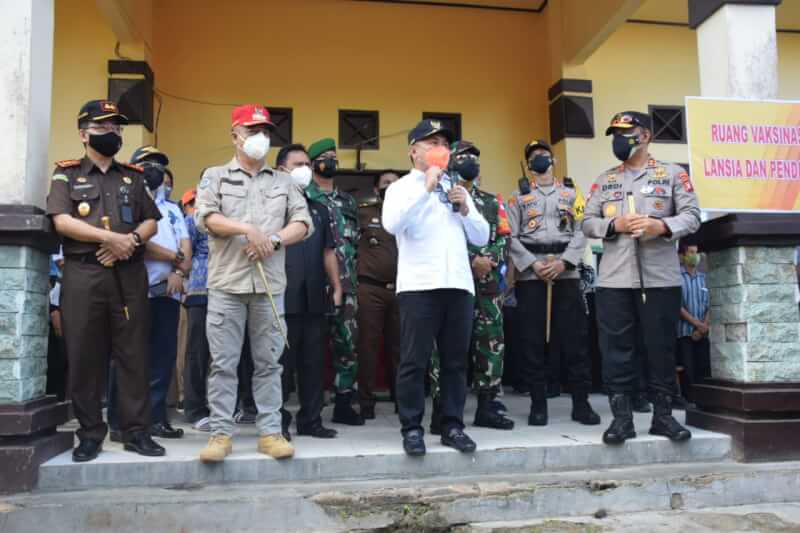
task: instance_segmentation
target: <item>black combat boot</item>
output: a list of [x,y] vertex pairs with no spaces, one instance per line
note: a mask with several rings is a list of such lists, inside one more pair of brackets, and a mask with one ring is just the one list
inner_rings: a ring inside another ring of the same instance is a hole
[[650,430],[650,434],[664,436],[675,442],[685,441],[691,439],[691,432],[684,427],[672,416],[671,399],[668,395],[661,393],[657,393],[653,399],[654,411]]
[[493,400],[495,395],[493,391],[487,389],[478,391],[478,404],[473,425],[479,427],[484,427],[503,430],[510,430],[514,428],[514,422],[497,409],[497,406]]
[[585,425],[599,425],[601,422],[601,418],[592,408],[588,400],[588,392],[579,390],[572,393],[572,409],[571,416],[572,420]]
[[441,435],[441,414],[439,402],[439,399],[433,396],[432,401],[432,408],[431,419],[429,428],[431,435]]
[[603,442],[607,444],[622,444],[625,440],[636,437],[633,420],[630,398],[626,395],[617,393],[610,396],[610,406],[614,417],[611,424],[603,435]]
[[544,426],[548,424],[547,395],[547,385],[543,383],[538,384],[534,384],[531,393],[531,407],[528,422],[529,425],[538,426]]
[[332,422],[342,424],[356,426],[364,425],[364,420],[359,413],[354,410],[352,406],[352,391],[345,392],[336,392],[335,403],[332,419]]
[[292,421],[293,417],[291,413],[287,410],[282,407],[280,410],[282,421],[281,425],[282,429],[282,434],[287,441],[292,441],[291,437],[290,428]]

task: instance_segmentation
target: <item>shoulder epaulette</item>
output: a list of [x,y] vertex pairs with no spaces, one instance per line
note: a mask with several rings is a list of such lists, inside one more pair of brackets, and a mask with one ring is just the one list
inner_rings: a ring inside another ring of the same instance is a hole
[[144,168],[140,165],[130,163],[120,162],[122,166],[136,170],[140,172],[144,172]]
[[563,185],[568,188],[575,188],[575,184],[572,178],[568,177],[564,177],[562,181]]
[[80,165],[81,161],[77,159],[71,159],[69,160],[64,160],[58,161],[55,163],[58,167],[63,168],[67,168],[76,166]]

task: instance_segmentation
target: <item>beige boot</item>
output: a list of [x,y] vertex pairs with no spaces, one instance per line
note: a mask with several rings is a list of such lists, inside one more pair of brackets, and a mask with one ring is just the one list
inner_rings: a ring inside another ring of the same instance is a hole
[[232,439],[230,436],[222,435],[212,435],[206,447],[200,451],[199,459],[204,463],[213,463],[223,461],[226,456],[232,453]]
[[280,459],[291,458],[294,454],[294,447],[279,433],[260,436],[258,442],[258,450],[259,452],[270,456],[276,459]]

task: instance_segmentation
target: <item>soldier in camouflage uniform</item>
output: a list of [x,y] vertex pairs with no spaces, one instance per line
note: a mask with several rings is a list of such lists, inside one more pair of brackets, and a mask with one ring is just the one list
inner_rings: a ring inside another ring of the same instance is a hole
[[[504,276],[505,262],[510,233],[510,228],[500,197],[479,189],[473,182],[480,174],[479,149],[468,141],[460,141],[452,145],[452,174],[458,174],[464,187],[469,191],[478,210],[490,225],[490,238],[486,246],[478,247],[468,243],[468,249],[476,286],[476,295],[471,345],[474,376],[473,385],[478,390],[478,404],[474,421],[475,426],[507,430],[513,429],[515,423],[505,416],[505,407],[495,400],[500,388],[503,373],[504,339],[501,280]],[[438,352],[434,351],[432,358],[431,375],[433,406],[431,432],[438,435],[438,411],[437,407],[439,363]]]
[[[546,350],[560,350],[566,359],[573,402],[572,419],[586,425],[600,424],[600,418],[593,410],[588,401],[591,379],[588,345],[588,326],[577,268],[585,252],[586,240],[581,230],[583,201],[570,179],[554,180],[552,150],[546,141],[529,142],[524,152],[533,181],[521,180],[520,190],[514,193],[509,203],[509,216],[512,232],[510,256],[518,272],[516,290],[521,323],[525,324],[521,333],[524,356],[524,373],[531,391],[531,407],[528,425],[544,425],[548,424],[546,369]],[[546,346],[547,293],[550,283],[552,287],[550,346]]]
[[332,422],[351,425],[364,425],[364,419],[351,406],[358,371],[356,349],[358,331],[356,318],[358,281],[356,263],[359,228],[357,205],[353,197],[335,188],[333,180],[338,164],[335,141],[327,137],[313,144],[307,149],[314,173],[313,180],[306,189],[307,198],[326,206],[329,210],[333,237],[336,247],[340,280],[343,294],[341,306],[337,307],[331,321],[331,330],[336,396]]

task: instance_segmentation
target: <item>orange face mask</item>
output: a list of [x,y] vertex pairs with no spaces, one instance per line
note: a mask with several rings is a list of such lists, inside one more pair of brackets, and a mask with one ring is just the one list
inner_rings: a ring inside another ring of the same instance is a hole
[[450,150],[444,146],[437,146],[428,150],[425,155],[425,160],[428,166],[436,166],[442,169],[447,169],[450,157]]

